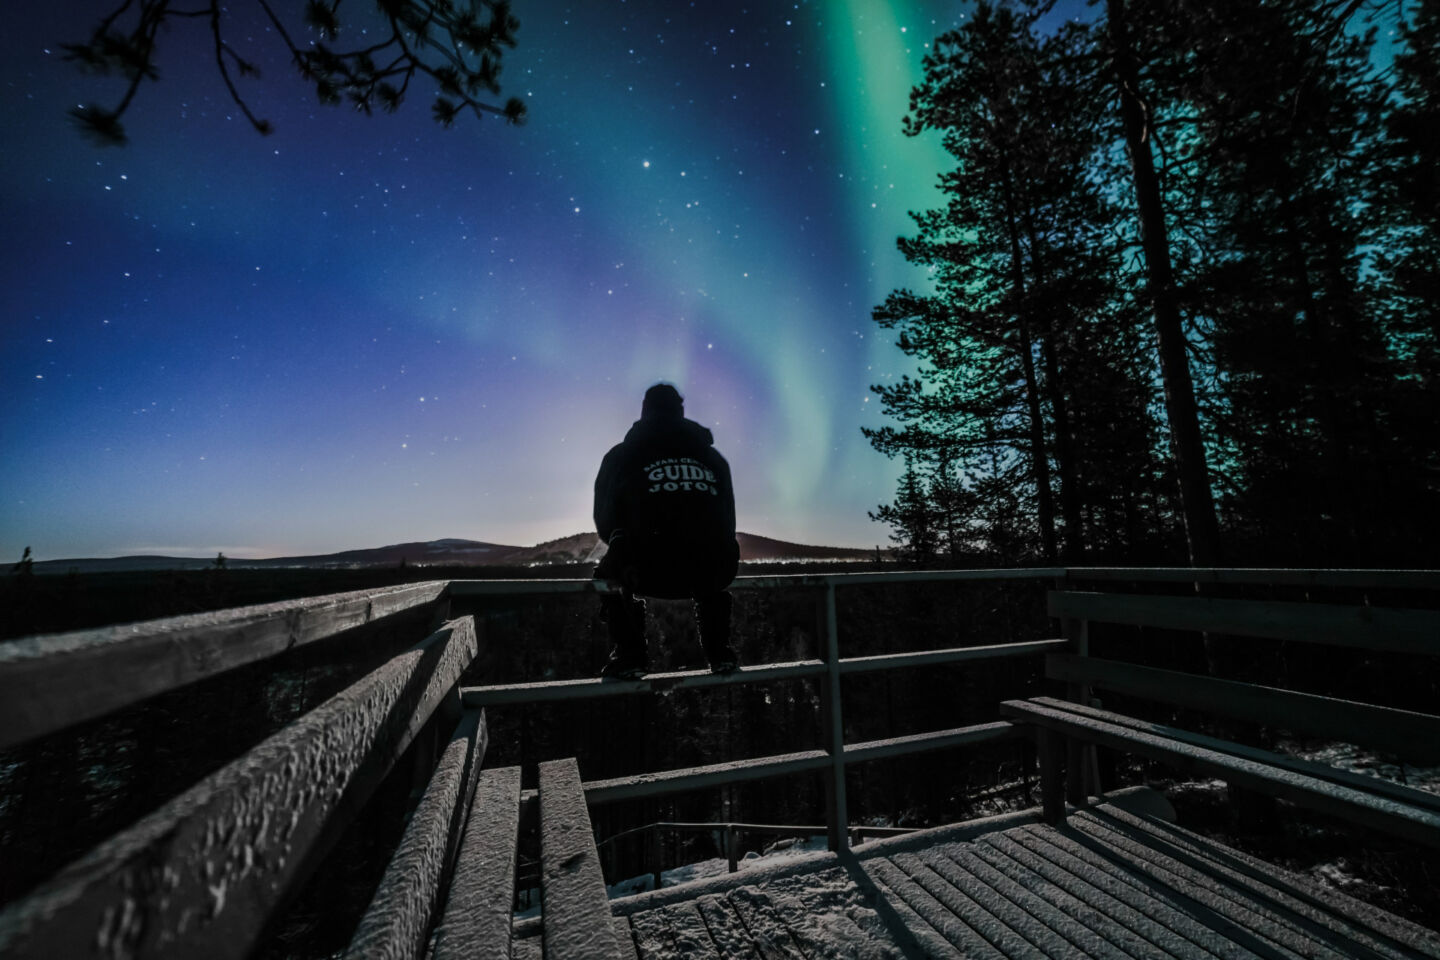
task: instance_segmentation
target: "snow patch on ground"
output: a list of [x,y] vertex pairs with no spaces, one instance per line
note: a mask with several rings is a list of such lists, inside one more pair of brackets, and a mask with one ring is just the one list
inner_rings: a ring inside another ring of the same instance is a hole
[[1440,794],[1440,766],[1421,767],[1400,762],[1393,757],[1383,756],[1352,744],[1281,740],[1277,745],[1282,751],[1303,759],[1323,763],[1355,774],[1374,777],[1434,793]]

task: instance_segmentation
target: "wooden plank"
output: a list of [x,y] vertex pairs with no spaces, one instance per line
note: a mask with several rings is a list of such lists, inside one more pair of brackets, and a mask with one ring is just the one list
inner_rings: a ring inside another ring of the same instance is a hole
[[674,944],[674,952],[660,955],[669,960],[676,957],[693,958],[697,960],[723,960],[706,925],[693,901],[686,901],[652,911],[668,932]]
[[827,668],[821,660],[786,663],[744,666],[731,673],[717,674],[706,669],[652,674],[638,680],[617,680],[596,678],[467,687],[460,690],[466,707],[579,700],[634,694],[666,693],[675,689],[695,689],[780,680],[793,680],[825,674]]
[[1052,679],[1091,684],[1136,697],[1209,712],[1385,750],[1422,764],[1440,760],[1440,716],[1432,715],[1270,687],[1102,659],[1054,653],[1046,658],[1046,674]]
[[8,958],[81,957],[95,951],[132,958],[168,957],[217,959],[246,957],[277,906],[308,874],[414,737],[478,651],[472,618],[453,621],[131,827],[109,839],[0,915],[0,954]]
[[[628,919],[641,960],[680,957],[689,955],[676,946],[675,937],[670,926],[660,916],[660,909],[635,913],[627,918],[616,917],[615,920]],[[702,954],[695,954],[703,960],[717,960],[712,955],[707,957]]]
[[1089,889],[1083,892],[1096,903],[1087,902],[1075,888],[1077,879],[1020,846],[1002,833],[972,845],[972,852],[1043,902],[1053,906],[1138,960],[1168,960],[1191,953],[1183,942],[1161,924],[1097,890]]
[[1153,917],[1195,944],[1196,949],[1178,954],[1185,960],[1209,953],[1227,960],[1294,960],[1294,954],[1274,947],[1191,896],[1192,891],[1175,889],[1127,868],[1122,859],[1104,845],[1086,841],[1084,837],[1066,828],[1024,829],[1015,833],[1021,843],[1033,850],[1042,850],[1045,857],[1066,865],[1066,869],[1111,893],[1147,916]]
[[[709,788],[732,783],[825,770],[831,766],[830,754],[822,750],[814,750],[588,782],[584,786],[588,803],[595,804]],[[857,763],[942,749],[1008,740],[1026,735],[1023,730],[1005,720],[928,733],[845,745],[842,751],[845,763]]]
[[584,785],[587,802],[597,804],[713,787],[727,784],[771,777],[820,771],[829,768],[830,758],[822,749],[793,753],[589,782]]
[[1234,848],[1226,847],[1172,824],[1148,817],[1140,818],[1128,812],[1112,808],[1105,811],[1164,841],[1227,867],[1270,882],[1281,876],[1287,894],[1335,918],[1367,928],[1378,938],[1418,951],[1426,957],[1440,958],[1440,933],[1398,916],[1372,904],[1359,900],[1308,876],[1291,873]]
[[935,750],[1017,739],[1027,735],[1024,727],[1006,720],[932,732],[845,745],[843,755],[847,764],[877,760]]
[[612,920],[618,952],[620,960],[639,960],[638,947],[633,929],[628,917],[612,916]]
[[511,934],[520,807],[521,768],[513,766],[486,770],[480,774],[464,832],[446,902],[431,944],[431,960],[463,960],[479,953],[492,956],[508,957]]
[[[897,927],[897,935],[910,938],[926,960],[1006,960],[1002,956],[946,909],[896,866],[883,858],[874,858],[858,864],[860,870],[874,889],[877,910],[889,925]],[[972,943],[971,949],[963,952],[954,945],[956,940]]]
[[1202,871],[1230,889],[1242,893],[1259,902],[1282,909],[1300,920],[1326,943],[1339,949],[1348,956],[1365,956],[1387,960],[1409,960],[1414,955],[1386,935],[1376,936],[1365,921],[1319,903],[1305,894],[1306,881],[1302,877],[1274,867],[1258,870],[1252,865],[1232,857],[1228,848],[1163,822],[1154,823],[1117,808],[1086,811],[1082,819],[1102,826],[1107,830],[1132,836],[1167,858],[1191,870]]
[[1005,701],[1000,708],[1005,715],[1026,720],[1053,731],[1161,761],[1188,773],[1213,776],[1294,802],[1359,824],[1440,848],[1440,813],[1406,804],[1337,783],[1317,779],[1280,766],[1188,743],[1172,735],[1184,732],[1154,724],[1155,732],[1138,731],[1094,716],[1069,711],[1061,707],[1030,701]]
[[809,960],[806,953],[774,908],[768,897],[757,895],[755,888],[741,888],[728,892],[726,900],[739,917],[745,929],[761,954],[767,960]]
[[795,896],[748,885],[728,892],[732,902],[742,901],[753,905],[755,909],[773,917],[791,937],[807,960],[855,960],[886,955],[873,935],[863,930],[848,913],[832,908],[811,909]]
[[990,891],[980,902],[1009,926],[1053,956],[1065,957],[1079,955],[1106,960],[1133,960],[1123,950],[1072,918],[1052,904],[996,869],[975,853],[969,844],[952,844],[918,854],[920,860],[953,885],[962,890]]
[[1146,844],[1129,833],[1116,831],[1083,811],[1071,819],[1070,826],[1076,834],[1103,845],[1109,859],[1136,873],[1170,889],[1178,891],[1244,930],[1300,957],[1322,960],[1377,960],[1368,950],[1340,951],[1332,940],[1302,918],[1221,880],[1214,875],[1191,867]]
[[224,610],[74,632],[26,637],[0,643],[0,749],[30,740],[193,682],[438,601],[445,594],[446,582],[436,581],[398,587],[361,591]]
[[[872,874],[940,934],[957,955],[982,960],[1012,960],[992,943],[1000,936],[992,918],[978,920],[981,926],[977,927],[967,920],[975,918],[975,911],[970,911],[970,918],[963,918],[956,913],[958,906],[954,899],[943,901],[898,865],[887,858],[876,858],[864,863],[862,869]],[[968,902],[968,898],[959,893],[958,897]]]
[[539,786],[544,946],[546,960],[620,960],[621,955],[576,760],[568,757],[539,764]]
[[[716,674],[706,670],[679,671],[654,674],[635,680],[616,680],[595,678],[466,687],[461,689],[464,705],[470,707],[565,701],[640,694],[666,693],[676,689],[695,689],[808,678],[825,674],[828,668],[822,660],[808,660],[786,663],[744,666],[731,673]],[[1063,638],[1037,641],[999,644],[844,659],[839,661],[839,671],[846,675],[1062,651],[1068,643]]]
[[1066,890],[1183,960],[1221,958],[1228,960],[1255,960],[1254,953],[1236,948],[1233,943],[1192,916],[1187,905],[1160,888],[1141,882],[1051,827],[1032,829],[1024,827],[981,840],[1013,854],[1032,858],[1037,867]]
[[1318,780],[1331,782],[1388,798],[1402,804],[1433,810],[1440,814],[1440,795],[1400,784],[1375,776],[1356,773],[1322,763],[1302,759],[1120,714],[1049,698],[1037,697],[1031,701],[1084,716],[1089,716],[1135,730],[1169,737],[1181,742],[1249,759]]
[[935,871],[917,855],[906,853],[888,858],[947,910],[962,920],[965,925],[979,934],[1009,960],[1047,960],[1046,953],[1037,947],[1034,942],[1000,915],[996,897],[983,885],[955,885]]
[[1103,622],[1190,631],[1200,631],[1388,651],[1440,655],[1440,611],[1351,606],[1330,604],[1115,594],[1052,590],[1048,595],[1048,610],[1051,617],[1073,617]]
[[[922,582],[1000,582],[1022,580],[1052,580],[1066,575],[1066,567],[1046,567],[1042,568],[1001,568],[966,570],[940,570],[839,574],[803,574],[736,577],[729,589],[777,589],[822,588],[828,585],[844,586]],[[604,582],[591,579],[513,579],[475,580],[460,579],[450,581],[451,596],[514,596],[544,594],[605,593],[611,590]]]
[[[736,578],[731,589],[786,589],[823,587],[833,582],[837,587],[922,582],[976,582],[1041,581],[1068,578],[1076,580],[1152,582],[1260,584],[1288,586],[1430,589],[1440,587],[1440,570],[1241,568],[1164,568],[1040,567],[859,573],[850,574],[746,576]],[[604,583],[590,579],[518,579],[474,580],[451,580],[452,596],[505,596],[606,592]]]
[[344,956],[348,959],[379,958],[386,960],[416,960],[423,955],[432,923],[441,904],[442,887],[448,873],[455,844],[464,824],[464,814],[474,788],[474,775],[486,745],[486,732],[481,711],[467,711],[454,731],[417,806]]
[[1065,650],[1069,642],[1062,638],[942,649],[841,659],[838,665],[843,675],[967,662],[988,659],[1026,656]]
[[726,960],[770,960],[770,955],[761,953],[759,947],[752,941],[738,915],[724,898],[716,895],[698,897],[694,905],[703,921],[718,954]]
[[1419,569],[1306,569],[1276,568],[1129,568],[1072,567],[1067,569],[1069,579],[1083,581],[1108,581],[1243,584],[1286,586],[1392,589],[1440,589],[1440,571]]

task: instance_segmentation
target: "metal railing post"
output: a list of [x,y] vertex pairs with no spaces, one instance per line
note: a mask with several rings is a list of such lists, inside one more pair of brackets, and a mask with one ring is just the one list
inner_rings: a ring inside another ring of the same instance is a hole
[[827,579],[824,598],[826,641],[825,659],[827,666],[826,685],[822,701],[824,705],[828,731],[826,750],[830,757],[830,772],[826,786],[828,847],[831,851],[846,852],[849,846],[844,751],[844,741],[838,643],[838,628],[834,582]]

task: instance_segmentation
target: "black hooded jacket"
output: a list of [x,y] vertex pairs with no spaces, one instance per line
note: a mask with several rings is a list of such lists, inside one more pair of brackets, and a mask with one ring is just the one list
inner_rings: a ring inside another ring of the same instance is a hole
[[595,482],[594,519],[601,538],[608,543],[616,530],[648,538],[685,541],[698,544],[734,542],[736,524],[733,488],[728,463],[714,447],[710,429],[677,415],[651,415],[635,422],[623,441],[606,453]]

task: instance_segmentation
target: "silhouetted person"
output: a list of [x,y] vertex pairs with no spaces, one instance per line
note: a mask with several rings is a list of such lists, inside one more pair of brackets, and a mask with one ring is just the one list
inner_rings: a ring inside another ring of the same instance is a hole
[[623,440],[606,454],[595,482],[594,519],[600,536],[610,547],[593,575],[622,589],[602,596],[602,614],[614,647],[601,676],[635,678],[646,672],[645,602],[635,595],[669,599],[693,598],[701,644],[713,672],[726,672],[736,668],[736,657],[730,644],[731,596],[725,592],[739,568],[733,490],[728,463],[714,447],[712,431],[684,417],[683,399],[673,385],[660,383],[646,390],[640,415]]

